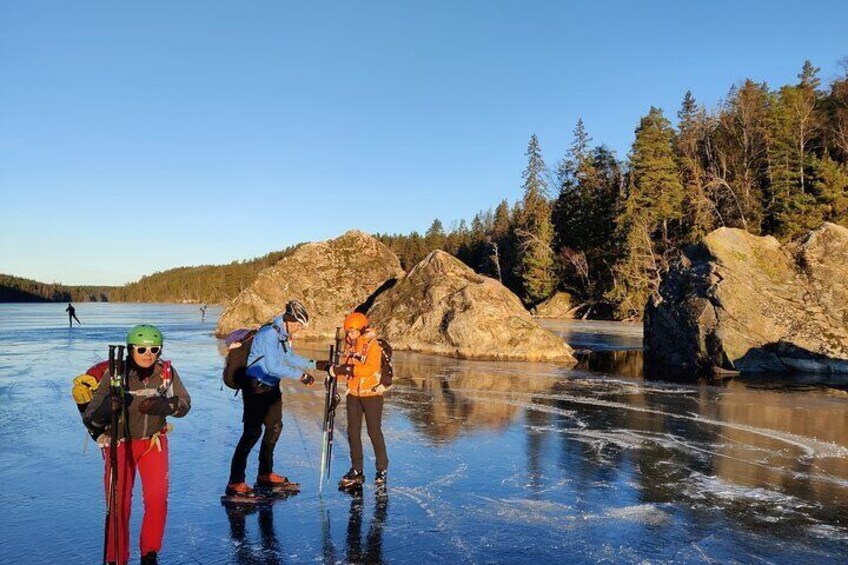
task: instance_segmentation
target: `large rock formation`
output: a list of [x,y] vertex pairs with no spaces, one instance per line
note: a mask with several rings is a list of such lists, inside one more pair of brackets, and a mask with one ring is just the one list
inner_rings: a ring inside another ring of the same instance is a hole
[[532,311],[533,316],[539,318],[562,319],[572,319],[574,316],[575,308],[572,304],[571,299],[571,295],[565,292],[556,292],[554,295],[537,305]]
[[532,319],[517,297],[497,281],[477,274],[457,259],[442,251],[433,251],[392,288],[379,296],[368,313],[372,322],[396,349],[439,354],[465,358],[546,361],[572,365],[576,362],[569,347],[562,339],[543,329]]
[[848,372],[848,229],[834,224],[826,224],[799,243],[782,247],[773,237],[759,237],[737,229],[721,228],[711,233],[699,244],[687,249],[680,263],[667,274],[660,287],[660,299],[646,308],[644,338],[646,362],[649,366],[665,366],[690,374],[714,370]]
[[260,272],[256,280],[230,303],[219,319],[216,332],[220,337],[237,328],[255,327],[268,321],[282,310],[289,299],[298,299],[304,302],[311,316],[310,325],[298,334],[299,339],[331,339],[335,334],[335,328],[350,311],[368,301],[373,294],[403,274],[398,258],[390,249],[371,236],[358,231],[350,231],[331,241],[306,244],[272,266]]

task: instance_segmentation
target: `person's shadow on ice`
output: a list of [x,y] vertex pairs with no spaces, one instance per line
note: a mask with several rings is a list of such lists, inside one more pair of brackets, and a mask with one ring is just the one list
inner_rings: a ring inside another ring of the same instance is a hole
[[347,547],[346,557],[348,563],[378,564],[383,563],[382,555],[383,533],[383,528],[386,521],[388,509],[388,495],[386,489],[379,489],[375,494],[375,504],[373,514],[365,540],[364,548],[362,541],[362,523],[364,502],[362,490],[351,493],[351,503],[347,534]]
[[[227,506],[226,511],[230,526],[230,534],[236,548],[235,562],[241,565],[258,565],[262,564],[277,565],[281,563],[280,554],[281,548],[275,534],[273,523],[273,510],[272,505],[257,505],[245,506]],[[261,542],[257,546],[256,542],[247,539],[246,532],[246,516],[258,512],[258,522]]]

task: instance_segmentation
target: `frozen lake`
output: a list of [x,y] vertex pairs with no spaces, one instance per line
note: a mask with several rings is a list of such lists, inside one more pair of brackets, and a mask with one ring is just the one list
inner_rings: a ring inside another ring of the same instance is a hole
[[[77,313],[84,325],[68,330],[64,304],[0,304],[0,556],[1,563],[97,563],[101,558],[104,514],[101,455],[85,433],[70,393],[70,379],[107,354],[107,343],[120,343],[131,325],[145,322],[160,325],[166,336],[165,357],[173,360],[193,398],[192,413],[175,423],[171,441],[171,496],[162,562],[167,564],[354,563],[644,563],[831,563],[848,561],[848,397],[846,380],[797,379],[732,381],[724,387],[686,386],[616,374],[538,364],[474,362],[403,353],[396,354],[396,385],[387,399],[384,428],[391,460],[387,496],[376,496],[369,482],[361,498],[326,489],[322,498],[317,495],[322,394],[292,382],[284,396],[284,431],[276,451],[277,470],[302,483],[303,493],[252,513],[228,512],[219,502],[240,430],[241,402],[219,386],[222,358],[212,333],[219,310],[211,307],[203,324],[197,305],[79,304]],[[576,338],[578,348],[628,349],[642,337],[631,327],[581,322],[553,329]],[[336,480],[349,466],[343,408],[338,414],[333,476]],[[137,562],[141,499],[137,483],[133,519],[133,561]],[[372,454],[366,438],[366,476],[373,478]],[[248,467],[249,481],[256,475],[256,449]],[[325,356],[326,349],[303,348],[300,353]]]

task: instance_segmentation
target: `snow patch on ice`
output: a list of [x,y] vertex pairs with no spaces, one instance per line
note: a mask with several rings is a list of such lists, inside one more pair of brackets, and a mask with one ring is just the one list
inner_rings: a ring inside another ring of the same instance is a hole
[[745,486],[730,483],[718,477],[705,475],[695,472],[690,477],[690,482],[685,489],[688,495],[697,500],[703,500],[709,497],[719,500],[733,502],[742,501],[750,503],[762,503],[779,512],[799,512],[813,507],[811,505],[793,496],[779,492],[757,487]]
[[603,520],[623,520],[648,525],[665,525],[672,522],[672,516],[654,504],[645,504],[608,509],[600,514],[591,513],[579,515],[574,513],[574,508],[568,505],[544,500],[517,498],[497,499],[480,496],[478,498],[488,503],[480,510],[488,516],[496,516],[507,521],[526,524],[545,525],[560,529],[571,529],[578,523]]
[[642,504],[637,505],[612,509],[607,511],[606,515],[612,518],[622,519],[636,522],[647,525],[663,525],[671,523],[672,517],[667,513],[653,504]]
[[815,524],[807,528],[808,533],[813,537],[822,538],[831,541],[835,540],[842,541],[848,541],[848,530],[831,525],[825,524]]

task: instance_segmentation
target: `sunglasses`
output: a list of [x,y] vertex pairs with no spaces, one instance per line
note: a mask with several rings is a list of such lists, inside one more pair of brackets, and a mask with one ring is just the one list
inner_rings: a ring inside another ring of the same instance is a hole
[[155,355],[159,353],[163,349],[159,346],[146,347],[144,346],[139,347],[137,345],[134,349],[136,353],[143,355],[149,350],[151,354]]

